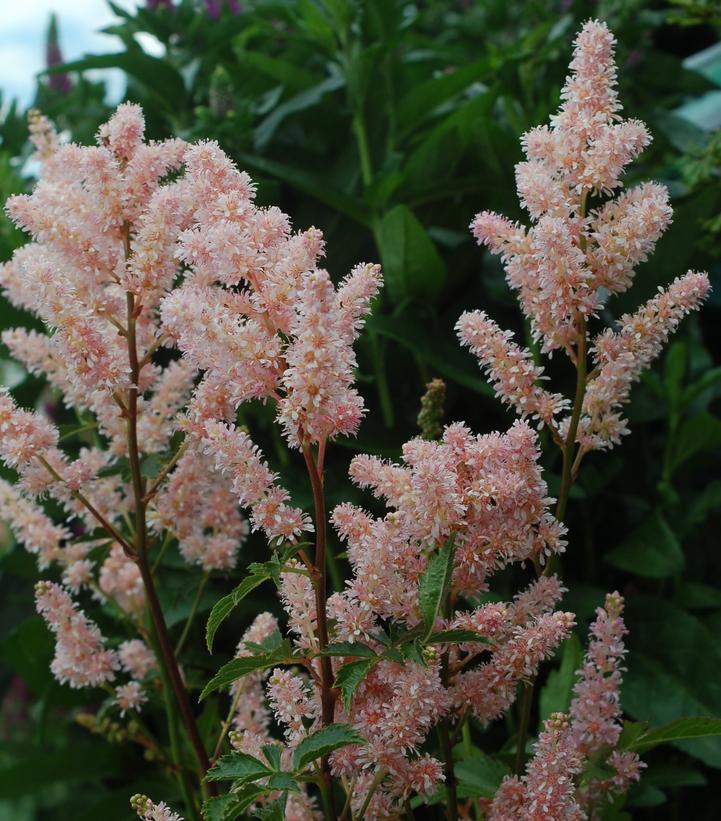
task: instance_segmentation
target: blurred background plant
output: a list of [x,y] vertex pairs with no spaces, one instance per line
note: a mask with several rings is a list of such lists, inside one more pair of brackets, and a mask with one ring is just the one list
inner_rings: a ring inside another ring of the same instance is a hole
[[[512,171],[520,156],[518,136],[554,111],[575,29],[590,15],[605,19],[618,37],[624,107],[649,125],[656,141],[632,173],[668,184],[676,216],[649,264],[641,267],[633,294],[619,297],[630,308],[689,268],[709,270],[716,289],[705,312],[687,321],[665,358],[635,390],[629,414],[633,432],[620,449],[587,462],[568,514],[572,546],[564,560],[565,607],[578,613],[580,637],[605,591],[617,588],[627,597],[630,652],[622,702],[630,717],[660,724],[684,715],[721,715],[721,560],[716,535],[721,524],[721,378],[719,317],[721,254],[721,6],[718,1],[658,3],[639,0],[578,1],[472,0],[150,0],[131,11],[109,2],[117,21],[105,30],[117,39],[114,50],[63,63],[57,39],[63,12],[48,25],[47,72],[39,79],[34,104],[71,139],[87,143],[115,103],[102,82],[86,77],[91,69],[120,69],[127,84],[125,97],[144,106],[150,137],[213,138],[256,179],[260,203],[277,203],[301,229],[315,224],[327,234],[329,271],[344,272],[358,259],[381,260],[387,285],[359,346],[360,380],[370,410],[357,440],[341,442],[329,463],[330,503],[357,498],[346,479],[347,460],[358,451],[397,456],[395,447],[415,432],[420,398],[432,377],[446,381],[446,421],[465,420],[479,433],[510,425],[473,360],[455,341],[452,328],[461,310],[482,307],[503,326],[527,336],[496,260],[476,247],[466,227],[475,212],[490,208],[520,218]],[[131,731],[94,724],[92,735],[81,726],[89,697],[58,686],[47,669],[53,643],[32,608],[33,562],[4,531],[0,564],[0,619],[8,628],[0,644],[0,819],[125,819],[130,793],[168,793],[149,781]],[[711,739],[662,747],[647,755],[648,768],[624,809],[609,807],[607,817],[716,819],[721,740]],[[3,98],[0,110],[0,197],[28,188],[32,178],[25,114],[17,102]],[[538,721],[568,705],[582,646],[573,636],[543,675]],[[274,439],[268,410],[258,405],[244,419],[303,503],[303,477]],[[64,411],[42,382],[1,358],[2,380],[26,406],[43,404],[62,422]],[[177,583],[162,592],[173,622],[182,622],[196,586],[169,549],[163,561],[177,570]],[[471,745],[477,779],[465,785],[470,796],[485,794],[502,775]],[[219,644],[227,655],[259,602],[248,597]],[[25,239],[0,215],[0,256],[4,259]],[[198,605],[202,614],[234,580],[213,577]],[[513,726],[484,734],[483,752],[506,754],[499,746]],[[493,593],[507,597],[524,579],[508,572]],[[1,328],[30,322],[2,302]],[[264,551],[249,541],[236,574]],[[197,649],[196,666],[214,671],[218,661]],[[549,453],[546,476],[557,486],[559,465]],[[557,378],[573,378],[559,362]]]

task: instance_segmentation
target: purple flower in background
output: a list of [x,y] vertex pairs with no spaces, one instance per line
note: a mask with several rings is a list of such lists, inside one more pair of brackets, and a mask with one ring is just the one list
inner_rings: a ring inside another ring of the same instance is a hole
[[[56,66],[61,65],[64,61],[59,43],[58,28],[56,14],[51,14],[47,33],[46,48],[46,64],[47,68],[52,68]],[[54,91],[65,94],[69,93],[73,87],[72,81],[68,74],[64,73],[48,75],[48,86]]]
[[153,11],[163,7],[169,8],[173,8],[173,0],[146,0],[146,6],[149,10]]
[[209,17],[214,20],[219,20],[221,15],[221,11],[220,0],[204,0],[207,12]]
[[208,16],[213,20],[218,20],[221,18],[223,5],[225,5],[230,13],[235,16],[239,14],[244,10],[239,0],[225,0],[225,4],[222,0],[204,0],[205,5]]

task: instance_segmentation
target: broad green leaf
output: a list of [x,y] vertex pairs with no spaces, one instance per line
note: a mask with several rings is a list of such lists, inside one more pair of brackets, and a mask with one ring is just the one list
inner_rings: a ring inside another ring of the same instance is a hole
[[240,152],[236,155],[238,162],[247,164],[251,168],[287,183],[300,191],[313,197],[350,217],[360,224],[365,225],[369,224],[369,216],[367,206],[360,200],[332,186],[325,177],[316,176],[301,168],[261,156]]
[[489,70],[488,60],[482,60],[454,71],[429,80],[416,86],[404,97],[400,101],[397,114],[399,134],[402,136],[417,127],[419,123],[430,116],[443,104],[460,93],[472,83],[480,81]]
[[256,69],[282,84],[286,88],[300,91],[321,81],[319,77],[305,70],[300,66],[276,56],[272,56],[255,50],[248,50],[238,47],[235,51],[236,59],[242,68]]
[[460,797],[493,797],[503,779],[509,772],[508,767],[500,761],[482,753],[468,760],[456,763],[455,772],[458,779],[458,791]]
[[570,637],[563,642],[560,668],[550,672],[546,683],[541,691],[539,706],[539,717],[541,725],[550,714],[556,712],[567,712],[572,698],[573,687],[576,679],[575,673],[581,665],[583,654],[581,643],[577,635],[573,632]]
[[707,737],[721,737],[721,718],[705,717],[691,717],[679,719],[664,726],[651,729],[641,733],[632,743],[624,748],[632,751],[643,752],[662,743]]
[[619,546],[604,555],[604,560],[614,566],[646,577],[663,578],[678,574],[683,568],[684,558],[679,542],[660,511],[656,511]]
[[346,710],[350,709],[353,695],[358,687],[368,674],[374,663],[374,658],[369,658],[351,662],[342,666],[338,671],[335,678],[335,685],[341,692],[342,702]]
[[[58,783],[87,782],[116,775],[129,765],[126,755],[120,748],[98,743],[74,743],[71,755],[67,749],[27,754],[15,761],[4,761],[0,769],[0,800],[14,799],[26,795],[38,795],[38,791],[45,790]],[[10,752],[8,744],[6,752]]]
[[380,335],[391,339],[403,346],[428,365],[432,370],[454,382],[485,396],[494,396],[493,388],[482,378],[476,362],[459,348],[457,343],[450,334],[444,335],[438,328],[430,329],[409,313],[404,313],[387,316],[377,313],[372,314],[365,325],[370,332],[375,331]]
[[426,569],[420,581],[419,588],[419,605],[424,625],[426,639],[432,634],[436,619],[442,611],[450,585],[453,568],[454,550],[453,544],[449,541],[444,544],[439,551],[430,558]]
[[209,616],[206,626],[206,643],[210,653],[213,649],[214,637],[220,625],[240,602],[246,596],[262,583],[271,577],[271,571],[264,565],[252,565],[251,568],[256,568],[229,594],[220,599],[213,608]]
[[665,382],[667,394],[669,401],[674,408],[677,404],[683,379],[686,371],[686,367],[688,359],[688,348],[685,342],[681,341],[675,341],[671,346],[665,358]]
[[319,655],[331,656],[352,657],[373,658],[377,655],[375,651],[365,644],[354,642],[342,642],[333,644],[327,646]]
[[77,60],[59,65],[47,70],[48,74],[62,73],[95,69],[118,68],[125,72],[154,94],[157,101],[164,107],[170,109],[182,106],[186,98],[186,90],[182,77],[172,66],[169,61],[149,55],[139,50],[86,56]]
[[433,301],[437,298],[444,285],[447,275],[446,267],[434,244],[421,224],[410,209],[404,205],[397,205],[385,214],[380,223],[377,233],[377,240],[383,266],[385,286],[392,300],[397,304],[410,296]]
[[715,449],[721,446],[721,420],[711,414],[704,412],[687,420],[678,431],[674,445],[672,464],[675,470],[687,460],[698,453]]
[[248,754],[237,751],[221,757],[211,769],[207,771],[206,779],[211,781],[224,780],[253,781],[271,774],[271,769],[257,759]]
[[352,726],[345,724],[332,724],[308,736],[296,747],[293,757],[293,766],[296,771],[301,770],[308,764],[317,759],[327,755],[338,748],[352,744],[365,744],[366,742]]
[[[659,597],[628,596],[626,604],[626,622],[629,629],[627,667],[624,677],[621,702],[628,715],[656,727],[666,725],[689,716],[721,716],[721,689],[718,683],[718,672],[721,668],[721,645],[716,635],[700,619]],[[709,765],[721,768],[721,739],[711,736],[700,736],[693,739],[671,740],[672,744]]]
[[313,86],[304,90],[277,106],[255,129],[255,148],[261,152],[271,140],[275,132],[287,116],[294,113],[304,111],[319,104],[326,94],[340,89],[344,84],[344,78],[338,74],[325,79]]
[[721,382],[721,366],[707,370],[697,382],[687,387],[683,392],[681,399],[681,406],[685,408],[706,391],[714,387],[717,383]]

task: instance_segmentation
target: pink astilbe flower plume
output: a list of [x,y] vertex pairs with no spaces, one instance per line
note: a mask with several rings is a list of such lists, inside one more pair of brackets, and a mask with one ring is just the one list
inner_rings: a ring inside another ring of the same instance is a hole
[[[470,226],[477,241],[502,259],[508,283],[515,292],[542,354],[563,349],[578,368],[585,359],[587,325],[599,312],[610,295],[630,289],[637,264],[645,262],[673,216],[666,189],[658,183],[644,183],[612,198],[621,185],[622,170],[650,143],[650,136],[641,121],[621,119],[614,60],[614,37],[603,22],[588,20],[577,37],[569,76],[561,93],[562,105],[549,124],[532,129],[521,137],[526,159],[515,167],[519,200],[532,218],[528,229],[490,211],[479,212]],[[613,447],[628,430],[617,409],[628,400],[630,387],[686,313],[699,307],[709,288],[706,274],[689,273],[670,286],[666,300],[653,299],[639,311],[634,334],[606,332],[596,339],[595,356],[598,367],[588,377],[587,394],[576,438],[583,451]],[[558,421],[558,415],[568,411],[571,401],[540,386],[545,373],[530,351],[518,346],[482,311],[465,312],[457,324],[459,339],[475,354],[499,396],[523,418],[529,416],[550,427],[558,443],[567,436],[571,417]],[[588,211],[589,196],[602,199],[599,205]],[[633,320],[622,316],[622,326]],[[657,312],[658,327],[651,326]]]
[[43,581],[37,583],[35,593],[36,607],[56,637],[55,656],[51,665],[51,670],[60,683],[66,683],[75,688],[100,685],[113,680],[119,664],[116,652],[105,649],[105,640],[97,626],[80,611],[64,588],[52,582]]
[[[615,750],[622,730],[620,705],[621,663],[625,654],[623,637],[627,631],[622,617],[623,599],[617,592],[607,595],[603,608],[597,608],[596,618],[590,628],[591,639],[583,666],[579,671],[569,714],[555,713],[547,720],[538,741],[534,755],[521,778],[515,776],[504,779],[490,806],[488,821],[564,819],[572,821],[595,817],[604,797],[625,792],[640,776],[642,766],[637,754]],[[606,761],[615,773],[608,779],[590,778],[580,787],[580,776],[591,759],[597,765]]]

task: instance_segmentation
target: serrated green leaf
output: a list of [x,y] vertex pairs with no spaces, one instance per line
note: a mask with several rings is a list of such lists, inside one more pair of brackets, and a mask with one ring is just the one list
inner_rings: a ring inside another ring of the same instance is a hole
[[361,659],[361,660],[350,662],[342,666],[336,674],[335,681],[335,686],[340,690],[341,694],[342,702],[346,710],[350,709],[352,698],[354,693],[370,671],[374,663],[374,659]]
[[299,788],[292,773],[284,772],[275,772],[268,780],[267,785],[270,789],[297,792]]
[[219,600],[212,609],[206,625],[206,642],[209,652],[212,653],[214,638],[219,626],[230,614],[235,607],[253,590],[272,576],[270,570],[263,565],[251,565],[252,571],[232,592]]
[[430,644],[448,644],[471,643],[487,643],[487,639],[475,631],[463,629],[453,629],[449,630],[432,633],[425,643]]
[[455,768],[455,773],[458,779],[458,789],[460,797],[493,797],[504,777],[510,773],[508,767],[499,760],[484,754],[480,754],[468,760],[456,763]]
[[281,757],[282,749],[280,745],[276,744],[268,744],[263,746],[262,751],[269,765],[272,769],[277,771],[281,769]]
[[218,672],[207,684],[201,694],[199,700],[203,700],[211,693],[231,684],[249,673],[275,666],[279,664],[291,664],[296,660],[291,651],[290,646],[287,642],[275,652],[250,656],[233,659],[222,666]]
[[427,567],[420,581],[419,590],[419,606],[423,620],[425,633],[424,640],[428,639],[432,633],[437,618],[441,612],[450,586],[453,568],[454,548],[451,542],[446,542],[440,550],[429,559]]
[[203,803],[202,812],[204,821],[225,821],[227,814],[232,807],[238,805],[238,798],[233,794],[228,794],[214,797],[207,800]]
[[237,751],[221,757],[211,769],[206,773],[206,779],[211,781],[226,780],[237,780],[241,782],[253,781],[271,774],[271,769],[254,757],[245,753]]
[[349,657],[354,657],[373,658],[377,656],[376,652],[371,648],[364,644],[356,642],[341,642],[333,644],[327,646],[319,655]]
[[308,736],[296,747],[293,757],[293,766],[296,771],[301,770],[310,763],[342,747],[352,744],[365,744],[366,742],[352,726],[345,724],[332,724]]

